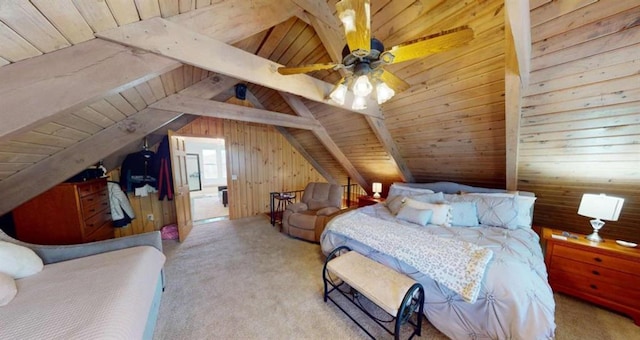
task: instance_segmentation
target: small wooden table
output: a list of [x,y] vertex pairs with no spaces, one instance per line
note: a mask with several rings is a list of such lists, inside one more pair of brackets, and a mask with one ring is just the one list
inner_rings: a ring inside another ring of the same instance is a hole
[[375,204],[384,202],[387,199],[382,197],[380,198],[375,198],[371,196],[364,195],[358,197],[358,207],[362,207]]

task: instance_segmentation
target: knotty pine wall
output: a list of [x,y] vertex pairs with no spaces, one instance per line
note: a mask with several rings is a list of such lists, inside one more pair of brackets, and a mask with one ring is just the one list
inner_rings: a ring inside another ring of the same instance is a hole
[[504,72],[505,66],[504,47],[504,0],[488,0],[484,1],[457,2],[455,6],[463,6],[464,10],[453,16],[434,15],[434,18],[442,18],[437,27],[455,27],[466,24],[474,30],[475,39],[465,46],[432,55],[414,62],[401,63],[388,68],[401,78],[413,85],[410,89],[399,94],[383,105],[385,122],[412,174],[417,182],[450,181],[485,187],[504,188],[506,176],[505,167],[505,114],[504,95],[505,91]]
[[535,224],[588,234],[592,230],[588,218],[576,214],[583,193],[603,193],[623,197],[625,201],[619,221],[607,222],[601,232],[604,237],[640,242],[640,2],[611,0],[579,1],[560,0],[556,1],[532,1],[531,19],[533,44],[530,85],[524,90],[518,172],[520,189],[535,192],[538,197],[535,206],[534,220]]
[[[198,137],[224,138],[227,158],[228,193],[229,197],[229,213],[230,219],[234,219],[262,214],[270,210],[270,192],[278,191],[301,190],[311,181],[327,182],[288,142],[284,137],[271,126],[205,117],[200,117],[177,132],[182,135]],[[236,175],[238,180],[231,180],[231,175]]]

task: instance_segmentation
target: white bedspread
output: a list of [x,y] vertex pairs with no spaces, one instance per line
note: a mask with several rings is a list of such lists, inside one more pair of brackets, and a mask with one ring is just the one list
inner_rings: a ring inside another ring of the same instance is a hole
[[46,265],[42,272],[16,281],[19,294],[7,305],[0,308],[0,339],[141,339],[143,335],[160,271],[165,261],[165,256],[155,248],[147,246],[139,246],[77,259]]
[[351,238],[379,251],[392,256],[419,270],[459,294],[467,301],[472,303],[476,301],[484,274],[486,266],[493,254],[491,250],[477,246],[471,243],[452,239],[447,239],[422,232],[418,229],[408,227],[393,221],[381,220],[355,210],[336,217],[328,228],[332,231]]

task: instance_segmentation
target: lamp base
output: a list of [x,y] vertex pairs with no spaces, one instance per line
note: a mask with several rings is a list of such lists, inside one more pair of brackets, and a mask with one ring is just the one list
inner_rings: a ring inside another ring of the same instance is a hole
[[376,192],[375,194],[374,192],[373,198],[377,199],[381,197],[380,193]]
[[593,233],[585,237],[587,239],[593,242],[604,242],[604,240],[598,235],[598,231],[602,228],[605,223],[599,219],[597,218],[590,221],[590,222],[593,228]]
[[603,240],[599,235],[597,231],[595,231],[591,234],[586,236],[585,238],[593,242],[604,242],[604,238]]

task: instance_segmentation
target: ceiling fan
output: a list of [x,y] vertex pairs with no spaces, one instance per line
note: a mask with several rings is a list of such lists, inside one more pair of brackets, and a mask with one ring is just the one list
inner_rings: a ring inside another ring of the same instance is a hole
[[283,75],[289,75],[310,72],[320,70],[345,70],[346,75],[336,84],[329,97],[340,105],[344,104],[348,88],[352,89],[355,97],[351,108],[357,110],[366,109],[366,97],[373,92],[374,88],[377,101],[380,105],[393,97],[397,93],[408,89],[409,85],[403,80],[388,71],[384,70],[384,66],[420,58],[462,45],[472,40],[474,35],[473,30],[465,26],[409,41],[393,47],[385,51],[383,43],[377,39],[371,37],[370,0],[341,0],[336,5],[338,16],[342,22],[344,27],[347,43],[342,52],[343,59],[341,63],[314,64],[296,67],[279,67],[278,72]]

